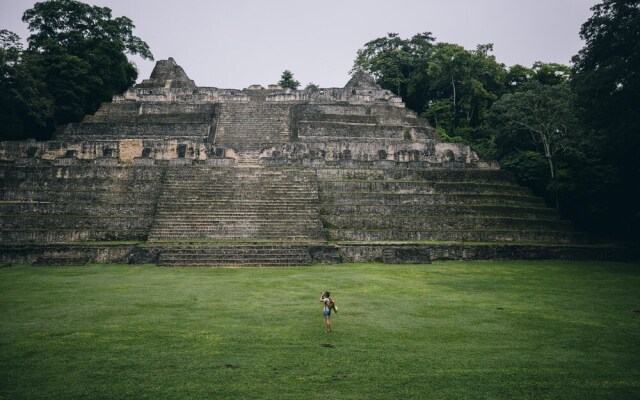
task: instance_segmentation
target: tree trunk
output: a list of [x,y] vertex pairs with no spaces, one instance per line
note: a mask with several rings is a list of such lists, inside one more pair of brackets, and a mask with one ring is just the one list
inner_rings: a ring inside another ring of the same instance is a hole
[[457,125],[457,121],[456,102],[456,89],[454,80],[454,76],[452,75],[451,79],[453,92],[453,116],[452,121],[451,136],[455,136],[455,129]]
[[[555,168],[553,160],[551,157],[547,157],[550,169],[551,176],[551,180],[554,181],[555,179]],[[559,204],[559,200],[558,191],[556,186],[554,183],[553,187],[553,191],[555,200],[555,207],[558,211],[560,209]]]

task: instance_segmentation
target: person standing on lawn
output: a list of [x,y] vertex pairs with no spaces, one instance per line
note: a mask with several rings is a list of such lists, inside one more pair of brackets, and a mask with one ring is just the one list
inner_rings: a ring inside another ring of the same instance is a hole
[[326,331],[328,333],[332,332],[331,316],[331,312],[335,305],[332,298],[330,296],[330,291],[325,291],[321,293],[320,302],[322,302],[324,307],[323,311],[323,315],[325,319]]

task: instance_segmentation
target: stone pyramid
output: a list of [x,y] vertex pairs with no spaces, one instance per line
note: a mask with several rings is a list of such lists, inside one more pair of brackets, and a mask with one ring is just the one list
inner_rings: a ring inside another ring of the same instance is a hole
[[100,107],[96,113],[66,127],[54,141],[0,142],[0,174],[2,196],[0,202],[0,263],[79,264],[89,262],[151,262],[165,265],[244,266],[278,266],[357,261],[383,261],[389,263],[424,263],[436,259],[608,257],[607,249],[585,245],[584,236],[493,162],[482,160],[466,145],[443,142],[426,122],[405,107],[400,98],[378,86],[372,77],[357,71],[345,87],[309,91],[278,88],[223,89],[197,86],[172,58],[158,61],[151,77]]

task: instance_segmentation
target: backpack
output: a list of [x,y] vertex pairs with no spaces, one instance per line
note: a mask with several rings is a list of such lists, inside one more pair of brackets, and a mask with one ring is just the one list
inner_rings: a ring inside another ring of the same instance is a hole
[[329,300],[330,300],[329,305],[329,310],[333,310],[336,313],[338,313],[338,307],[337,307],[335,302],[333,298],[330,297]]

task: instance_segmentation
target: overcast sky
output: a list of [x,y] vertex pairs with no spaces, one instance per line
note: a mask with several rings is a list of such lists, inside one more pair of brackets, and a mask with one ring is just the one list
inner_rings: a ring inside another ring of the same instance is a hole
[[[420,32],[431,31],[438,41],[460,44],[468,49],[475,49],[477,44],[492,43],[498,61],[507,65],[522,64],[530,67],[536,60],[568,64],[571,58],[583,45],[578,33],[581,25],[591,16],[591,8],[598,0],[330,0],[316,1],[294,0],[90,0],[84,2],[111,8],[115,17],[126,15],[137,25],[134,33],[149,44],[156,60],[173,57],[199,86],[212,86],[222,88],[244,88],[255,83],[265,86],[278,81],[283,70],[290,69],[303,86],[312,81],[322,87],[342,87],[348,80],[348,74],[357,52],[366,42],[394,31],[406,39]],[[9,29],[25,39],[29,34],[21,18],[23,12],[35,4],[34,0],[0,0],[0,28]],[[139,81],[149,76],[155,63],[134,58],[139,70]]]

